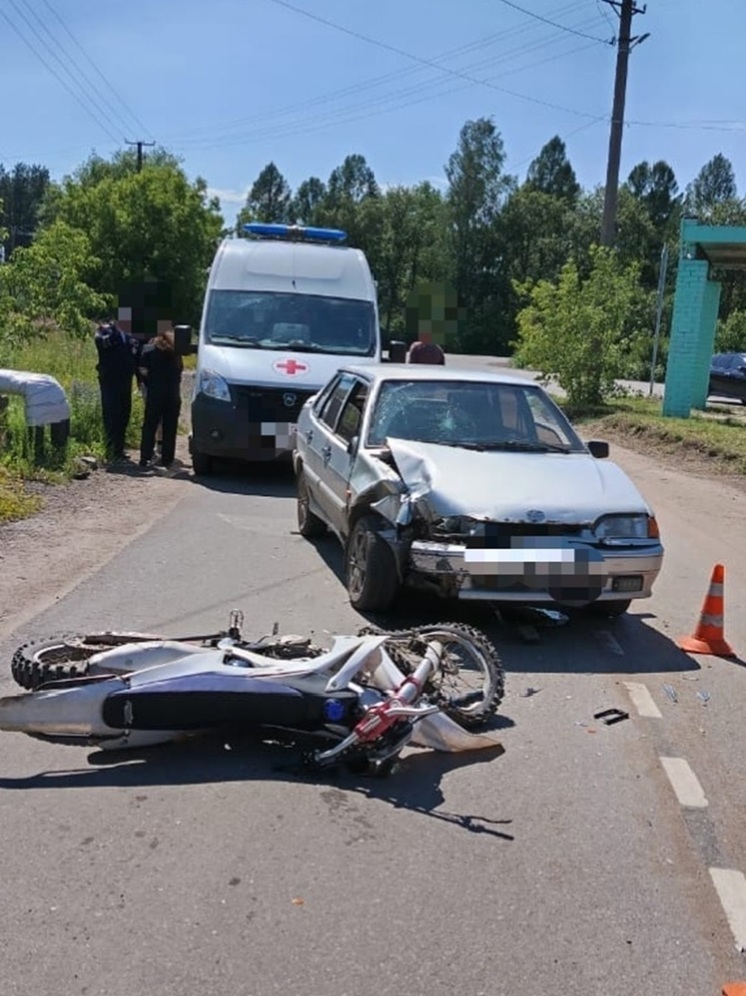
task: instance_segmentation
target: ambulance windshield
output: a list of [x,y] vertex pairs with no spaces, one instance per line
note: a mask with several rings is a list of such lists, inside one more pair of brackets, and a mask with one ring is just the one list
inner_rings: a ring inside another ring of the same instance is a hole
[[291,293],[215,289],[211,292],[203,334],[210,344],[241,348],[324,353],[366,357],[375,355],[376,327],[374,306],[370,301]]

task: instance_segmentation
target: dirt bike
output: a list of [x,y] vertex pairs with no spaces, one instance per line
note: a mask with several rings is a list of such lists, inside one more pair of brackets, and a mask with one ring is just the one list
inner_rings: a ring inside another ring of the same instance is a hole
[[301,637],[272,635],[253,642],[241,637],[241,615],[234,612],[227,632],[173,639],[146,633],[105,633],[57,639],[19,647],[12,660],[13,677],[30,692],[0,699],[0,730],[14,731],[51,742],[117,749],[161,743],[200,733],[234,731],[315,744],[301,756],[305,767],[319,769],[342,763],[358,771],[387,774],[408,742],[448,752],[498,746],[493,734],[472,732],[486,725],[504,695],[504,674],[493,644],[481,631],[459,624],[441,624],[391,632],[368,627],[356,636],[335,636],[328,650]]

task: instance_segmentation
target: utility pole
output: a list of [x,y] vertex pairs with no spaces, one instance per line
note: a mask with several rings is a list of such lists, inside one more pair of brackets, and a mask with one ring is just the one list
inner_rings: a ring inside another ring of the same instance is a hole
[[137,172],[142,171],[143,155],[143,147],[148,146],[154,146],[156,142],[132,141],[127,141],[126,144],[137,147]]
[[619,174],[624,117],[628,61],[631,48],[648,38],[650,33],[637,37],[631,37],[631,29],[633,14],[645,13],[647,7],[638,8],[632,0],[603,0],[618,11],[620,19],[612,116],[607,165],[607,172],[601,235],[601,245],[610,247],[614,244],[616,221]]

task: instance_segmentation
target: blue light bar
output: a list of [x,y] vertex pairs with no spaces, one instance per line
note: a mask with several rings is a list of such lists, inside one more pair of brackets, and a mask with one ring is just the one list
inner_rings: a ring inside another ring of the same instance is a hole
[[293,241],[306,241],[341,242],[347,238],[347,234],[343,230],[270,223],[247,223],[242,226],[247,233],[266,238],[275,238]]

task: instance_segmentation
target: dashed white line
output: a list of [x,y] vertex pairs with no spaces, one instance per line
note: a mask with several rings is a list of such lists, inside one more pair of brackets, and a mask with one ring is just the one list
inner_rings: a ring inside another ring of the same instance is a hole
[[709,868],[710,874],[734,936],[738,950],[742,952],[746,952],[746,878],[743,873],[734,870],[715,868]]
[[697,778],[687,761],[681,758],[675,758],[661,757],[660,760],[672,786],[679,802],[683,807],[692,808],[704,808],[708,806],[708,802]]
[[650,718],[661,718],[662,714],[656,705],[648,688],[643,683],[633,682],[623,682],[624,685],[628,692],[633,704],[637,710],[639,716]]

